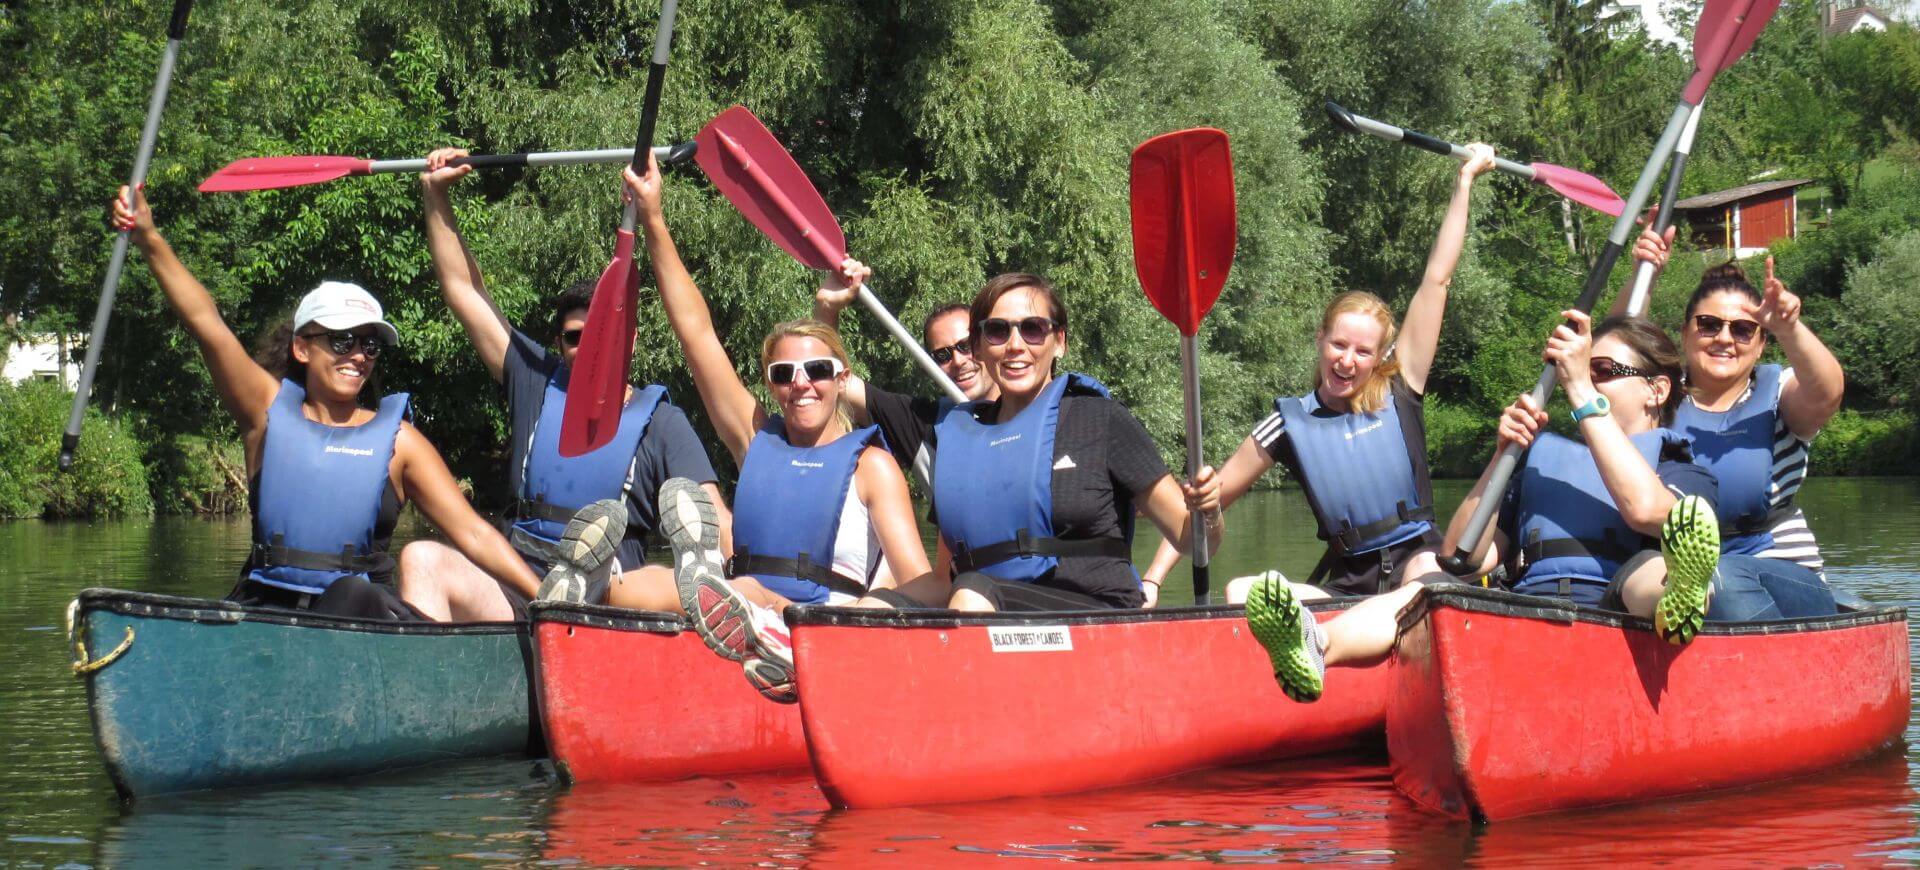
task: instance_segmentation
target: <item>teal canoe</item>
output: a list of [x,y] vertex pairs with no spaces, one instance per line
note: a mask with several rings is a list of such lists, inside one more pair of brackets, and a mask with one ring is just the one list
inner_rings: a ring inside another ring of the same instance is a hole
[[99,749],[116,788],[126,797],[227,787],[347,777],[459,758],[540,752],[542,747],[530,710],[530,640],[525,623],[423,624],[351,619],[217,601],[88,588],[73,602],[69,627]]

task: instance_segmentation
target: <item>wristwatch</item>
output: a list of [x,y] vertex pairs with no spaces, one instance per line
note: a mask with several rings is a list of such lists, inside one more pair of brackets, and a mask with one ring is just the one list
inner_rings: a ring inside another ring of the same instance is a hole
[[1573,409],[1571,416],[1573,421],[1577,423],[1589,417],[1604,417],[1610,415],[1610,403],[1604,395],[1598,395],[1582,406]]

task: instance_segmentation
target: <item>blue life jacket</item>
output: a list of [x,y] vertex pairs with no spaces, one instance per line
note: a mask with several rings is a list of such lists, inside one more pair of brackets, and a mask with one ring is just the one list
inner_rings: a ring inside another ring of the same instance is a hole
[[1280,415],[1299,466],[1298,473],[1319,526],[1319,535],[1338,556],[1353,556],[1380,550],[1425,535],[1434,529],[1434,508],[1425,493],[1431,484],[1417,478],[1395,402],[1390,398],[1381,410],[1367,414],[1350,413],[1322,417],[1311,413],[1320,403],[1313,392],[1301,397],[1276,398],[1274,408]]
[[866,592],[869,578],[848,578],[833,571],[833,561],[842,513],[863,450],[870,445],[885,447],[877,426],[864,427],[818,447],[797,447],[787,441],[782,417],[774,414],[754,436],[746,452],[736,490],[732,529],[734,554],[727,564],[728,576],[750,575],[770,590],[797,604],[826,603],[830,591],[858,597]]
[[363,575],[381,563],[376,553],[375,530],[400,424],[410,416],[407,393],[384,396],[373,420],[359,426],[335,427],[307,419],[300,408],[307,391],[291,380],[284,380],[267,416],[253,526],[254,567],[248,579],[301,593],[318,594],[342,576]]
[[1130,560],[1134,510],[1132,505],[1120,505],[1125,539],[1066,540],[1056,538],[1051,497],[1055,438],[1062,399],[1069,393],[1111,398],[1109,390],[1091,377],[1068,372],[1054,379],[1035,401],[1010,420],[985,425],[974,418],[974,411],[988,402],[973,402],[945,408],[935,427],[933,498],[942,536],[950,548],[957,572],[980,571],[1002,580],[1033,581],[1054,568],[1065,556],[1102,556]]
[[[1592,602],[1629,558],[1655,541],[1628,525],[1608,491],[1588,445],[1550,432],[1542,432],[1527,452],[1520,474],[1516,509],[1517,539],[1513,544],[1519,552],[1521,569],[1515,587],[1522,587],[1559,579],[1559,594],[1574,598],[1573,583],[1587,585]],[[1651,467],[1658,468],[1662,451],[1671,443],[1684,443],[1684,438],[1668,429],[1654,429],[1629,438]]]
[[[566,367],[557,369],[547,381],[538,418],[525,443],[520,462],[514,467],[512,484],[516,499],[512,529],[541,542],[557,544],[574,513],[589,504],[602,499],[622,499],[632,482],[638,447],[654,414],[667,395],[664,387],[655,385],[636,390],[623,409],[614,439],[597,449],[576,457],[562,457],[558,449],[566,399]],[[509,535],[520,549],[529,546],[519,535]],[[545,561],[546,554],[530,554]],[[648,530],[635,528],[636,533],[643,534]]]
[[1673,428],[1691,439],[1695,461],[1714,475],[1720,488],[1717,509],[1721,521],[1723,553],[1753,555],[1772,547],[1771,527],[1780,516],[1793,510],[1790,499],[1777,508],[1771,504],[1774,457],[1774,438],[1778,420],[1778,401],[1783,368],[1771,364],[1755,366],[1750,397],[1724,412],[1704,411],[1690,401],[1682,401],[1675,413]]

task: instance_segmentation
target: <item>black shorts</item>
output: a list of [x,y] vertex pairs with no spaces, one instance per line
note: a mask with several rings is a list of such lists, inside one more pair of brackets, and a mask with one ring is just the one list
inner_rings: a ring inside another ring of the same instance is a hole
[[243,605],[307,611],[320,614],[359,619],[417,622],[433,621],[403,599],[391,582],[379,582],[356,576],[347,576],[333,581],[322,594],[303,593],[242,578],[225,599]]
[[1325,575],[1309,582],[1336,596],[1369,596],[1391,591],[1394,586],[1394,573],[1422,548],[1439,546],[1444,538],[1437,529],[1430,529],[1427,533],[1388,547],[1355,556],[1338,556],[1330,549],[1315,570],[1316,575],[1325,567]]
[[1091,596],[1081,592],[1045,585],[1043,581],[1027,582],[1001,580],[980,572],[965,572],[953,579],[953,590],[967,589],[989,600],[998,612],[1036,612],[1117,609],[1127,606]]

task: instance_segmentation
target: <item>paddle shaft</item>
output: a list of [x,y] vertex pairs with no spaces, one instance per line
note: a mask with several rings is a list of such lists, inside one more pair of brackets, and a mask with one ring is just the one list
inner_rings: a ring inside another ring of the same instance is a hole
[[[1330,104],[1329,111],[1337,123],[1350,129],[1391,141],[1399,141],[1440,155],[1452,157],[1463,162],[1471,159],[1473,152],[1467,148],[1429,135],[1362,116]],[[1495,156],[1494,165],[1496,169],[1528,180],[1536,180],[1536,172],[1532,166]]]
[[[84,359],[58,457],[58,466],[63,472],[71,469],[81,433],[90,393],[109,326],[112,309],[130,245],[131,231],[121,231],[116,236],[95,313]],[[128,184],[136,189],[144,183],[157,140],[157,135],[180,45],[184,35],[192,0],[176,0],[168,27],[168,38],[155,81]]]
[[[1700,118],[1702,103],[1694,106],[1679,141],[1670,166],[1662,200],[1652,228],[1656,234],[1663,234],[1671,225],[1683,174]],[[1652,263],[1642,262],[1637,267],[1626,310],[1631,315],[1645,312],[1656,271]]]
[[[1190,482],[1204,466],[1199,369],[1199,348],[1197,335],[1181,335],[1180,342],[1184,414],[1186,429],[1186,473]],[[1195,510],[1190,513],[1191,541],[1191,563],[1194,604],[1200,605],[1207,603],[1210,585],[1210,549],[1205,517],[1202,511]]]
[[[1606,245],[1590,272],[1585,286],[1573,308],[1582,312],[1590,311],[1606,287],[1610,274],[1632,231],[1636,216],[1644,205],[1663,165],[1676,148],[1678,139],[1694,107],[1682,101],[1675,108],[1627,199],[1622,213],[1615,221]],[[1518,464],[1521,450],[1511,442],[1499,452],[1475,510],[1460,537],[1454,554],[1440,559],[1441,567],[1454,576],[1464,576],[1473,570],[1472,556],[1502,500],[1501,496]],[[1557,369],[1550,364],[1544,366],[1530,397],[1536,406],[1543,408],[1557,380]]]
[[[646,167],[642,155],[651,148],[657,120],[658,108],[669,58],[678,0],[663,0],[659,22],[656,31],[656,39],[643,98],[643,108],[636,136],[636,145],[629,154],[630,165],[636,172],[644,173]],[[637,225],[637,204],[629,200],[624,209],[621,230],[631,235]]]
[[[964,403],[969,399],[935,362],[917,338],[904,328],[872,291],[870,285],[862,285],[858,294],[860,301],[907,350],[917,363],[955,403]],[[717,138],[727,153],[738,162],[754,186],[792,227],[809,227],[808,221],[790,197],[732,136],[721,133]],[[823,262],[836,263],[846,258],[845,251],[836,249],[820,232],[806,232],[805,236]]]
[[[519,167],[540,167],[631,162],[635,151],[628,148],[522,153],[498,155],[472,155],[448,161],[448,166],[471,166],[477,169],[489,169]],[[364,174],[410,173],[427,171],[427,161],[423,158],[368,161]],[[656,159],[664,165],[683,161],[694,153],[694,143],[686,142],[668,146],[658,146],[651,149]]]

